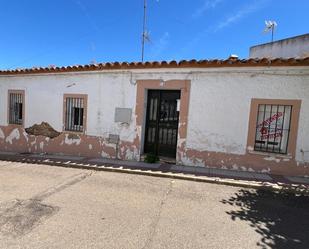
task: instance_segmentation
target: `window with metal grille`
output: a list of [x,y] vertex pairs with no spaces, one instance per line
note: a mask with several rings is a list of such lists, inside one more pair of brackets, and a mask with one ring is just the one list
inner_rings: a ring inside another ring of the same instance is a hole
[[65,97],[65,130],[68,131],[73,131],[82,132],[84,131],[84,127],[85,119],[84,121],[85,115],[84,109],[85,107],[85,100],[84,98],[74,97]]
[[259,104],[258,107],[258,111],[256,127],[256,132],[254,149],[257,151],[285,154],[287,153],[290,131],[290,127],[292,112],[292,105],[281,105]]
[[14,92],[9,92],[9,124],[13,124],[22,125],[23,123],[23,95],[22,93]]

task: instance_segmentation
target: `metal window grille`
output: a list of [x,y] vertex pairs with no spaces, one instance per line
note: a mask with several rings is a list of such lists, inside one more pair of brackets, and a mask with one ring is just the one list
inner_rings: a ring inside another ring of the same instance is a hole
[[258,111],[256,127],[256,132],[254,150],[258,151],[275,153],[282,154],[286,154],[287,152],[289,138],[290,132],[290,127],[292,112],[292,106],[288,105],[270,105],[260,104],[258,107]]
[[84,126],[84,99],[82,98],[67,97],[65,101],[66,103],[65,123],[65,130],[68,131],[72,131],[83,132]]
[[15,124],[22,125],[23,123],[23,94],[21,93],[9,93],[9,124]]

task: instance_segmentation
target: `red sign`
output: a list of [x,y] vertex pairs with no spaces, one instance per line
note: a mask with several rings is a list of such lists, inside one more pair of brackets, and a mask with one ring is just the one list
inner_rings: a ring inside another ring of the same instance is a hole
[[[271,139],[275,139],[278,137],[282,137],[282,129],[277,129],[277,126],[276,129],[270,129],[271,124],[278,121],[279,118],[283,116],[283,114],[282,112],[278,112],[269,118],[265,120],[260,124],[259,123],[258,128],[260,128],[261,138],[261,140]],[[273,130],[275,131],[272,131]]]

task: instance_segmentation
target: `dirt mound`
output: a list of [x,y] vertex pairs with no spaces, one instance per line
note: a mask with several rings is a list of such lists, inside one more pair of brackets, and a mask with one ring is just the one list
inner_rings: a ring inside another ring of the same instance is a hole
[[38,135],[45,136],[50,138],[54,138],[60,135],[62,133],[55,130],[46,122],[42,122],[41,124],[34,124],[34,125],[30,127],[25,129],[26,132],[30,135],[31,135],[40,136]]

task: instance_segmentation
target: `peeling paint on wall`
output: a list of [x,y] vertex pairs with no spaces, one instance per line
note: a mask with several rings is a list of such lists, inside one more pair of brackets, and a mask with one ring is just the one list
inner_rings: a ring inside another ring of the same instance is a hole
[[197,165],[206,167],[236,170],[255,172],[270,173],[284,175],[304,175],[309,173],[309,163],[304,163],[302,167],[296,167],[300,164],[293,159],[283,160],[282,156],[275,157],[263,157],[259,154],[255,154],[249,153],[243,155],[239,155],[219,152],[203,151],[191,149],[185,147],[185,143],[183,142],[180,147],[178,151],[178,159],[180,164],[191,166],[197,166]]
[[111,158],[111,156],[107,153],[103,151],[102,150],[101,155],[103,158]]
[[81,141],[81,140],[80,136],[76,135],[77,136],[73,136],[70,134],[65,134],[65,138],[64,143],[68,145],[80,145]]
[[5,136],[1,128],[0,129],[0,139],[4,139],[5,137]]
[[44,141],[40,142],[40,146],[39,146],[42,151],[44,147],[44,142],[42,142]]
[[270,171],[271,173],[270,168],[266,168],[268,169],[263,169],[262,168],[261,173],[270,173]]
[[7,136],[5,141],[8,143],[13,144],[13,140],[19,140],[20,136],[19,130],[16,128],[9,134],[8,138]]
[[264,157],[264,160],[269,161],[275,161],[276,163],[280,163],[281,160],[279,158],[271,157]]
[[24,130],[22,133],[25,139],[28,141],[28,137],[26,132]]

